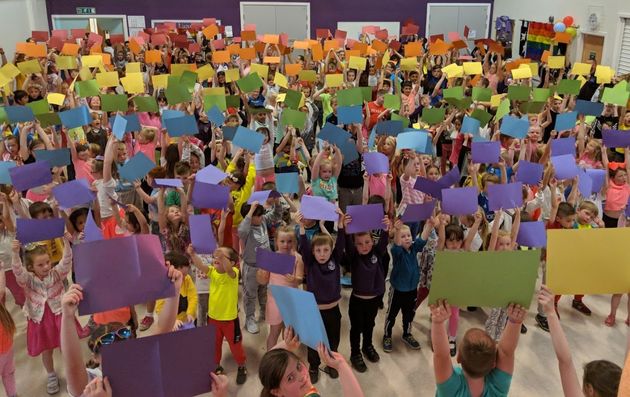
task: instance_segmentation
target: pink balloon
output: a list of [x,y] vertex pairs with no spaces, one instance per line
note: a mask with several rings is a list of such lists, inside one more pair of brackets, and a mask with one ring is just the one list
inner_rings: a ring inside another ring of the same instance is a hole
[[563,18],[563,23],[568,27],[573,25],[574,20],[572,16],[567,16]]

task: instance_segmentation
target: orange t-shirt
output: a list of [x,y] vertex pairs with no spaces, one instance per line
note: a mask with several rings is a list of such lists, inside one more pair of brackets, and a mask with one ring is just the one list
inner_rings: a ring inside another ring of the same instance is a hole
[[0,326],[0,354],[3,354],[7,352],[11,349],[13,342],[13,335],[10,334],[4,327]]

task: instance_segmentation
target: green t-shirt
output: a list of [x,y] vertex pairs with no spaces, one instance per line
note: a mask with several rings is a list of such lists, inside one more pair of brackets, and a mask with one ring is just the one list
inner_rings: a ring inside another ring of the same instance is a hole
[[[451,376],[448,380],[437,386],[436,397],[470,397],[470,392],[467,381],[461,367],[455,367]],[[495,368],[484,379],[485,385],[481,397],[507,397],[511,383],[512,375]]]
[[179,193],[177,190],[169,190],[171,191],[167,191],[165,198],[165,203],[166,207],[174,206],[178,206],[178,208],[181,204]]
[[330,94],[324,93],[319,96],[321,100],[323,109],[323,120],[326,120],[329,115],[333,113],[332,105],[331,104],[331,100],[332,96]]

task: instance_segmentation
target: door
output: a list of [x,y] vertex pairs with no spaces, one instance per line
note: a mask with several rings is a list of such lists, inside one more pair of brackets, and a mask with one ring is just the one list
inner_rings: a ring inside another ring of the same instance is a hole
[[259,2],[241,2],[241,29],[248,24],[255,24],[257,33],[260,34],[267,33],[274,34],[287,33],[290,40],[302,40],[310,37],[310,7],[309,3],[281,3]]
[[582,62],[587,63],[591,60],[596,60],[597,64],[601,63],[602,56],[604,45],[604,37],[596,35],[588,34],[583,34]]

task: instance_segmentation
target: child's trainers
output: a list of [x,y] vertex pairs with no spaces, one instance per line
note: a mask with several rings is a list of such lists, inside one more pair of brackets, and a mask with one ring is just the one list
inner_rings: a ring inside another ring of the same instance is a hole
[[154,323],[154,319],[153,316],[145,316],[141,321],[138,328],[139,331],[145,331],[149,329],[152,325]]
[[384,337],[383,340],[383,348],[384,352],[388,353],[392,352],[393,348],[393,344],[392,339],[391,337]]
[[215,370],[215,374],[218,375],[224,374],[224,370],[222,366],[218,365],[220,366],[217,366]]
[[259,328],[254,318],[248,318],[246,321],[246,329],[249,333],[254,334],[260,333],[259,332]]
[[407,335],[402,337],[402,338],[405,343],[412,349],[414,350],[418,350],[422,347],[420,345],[411,334]]
[[309,368],[309,375],[311,383],[312,384],[314,384],[318,382],[319,378],[319,370],[316,366],[315,368]]
[[371,345],[367,347],[362,349],[362,352],[366,357],[369,361],[374,363],[379,361],[380,357],[375,349],[373,345]]
[[354,355],[351,356],[350,360],[352,365],[358,372],[363,373],[367,371],[367,367],[364,361],[361,353]]
[[247,371],[245,366],[239,366],[237,372],[236,383],[237,385],[241,385],[244,384],[247,379]]
[[454,339],[450,340],[449,339],[450,355],[451,357],[455,357],[457,352],[456,344],[456,340]]
[[541,315],[542,314],[537,314],[535,317],[536,322],[537,324],[543,331],[548,332],[549,332],[549,328],[547,319],[546,317]]
[[572,307],[582,313],[590,316],[592,312],[591,311],[582,301],[579,301],[574,299],[572,303]]
[[521,324],[521,328],[520,333],[522,334],[526,334],[528,330],[526,326],[523,324]]
[[47,380],[47,393],[51,395],[56,394],[60,391],[60,387],[59,380],[56,374],[57,373],[53,373],[48,375]]

